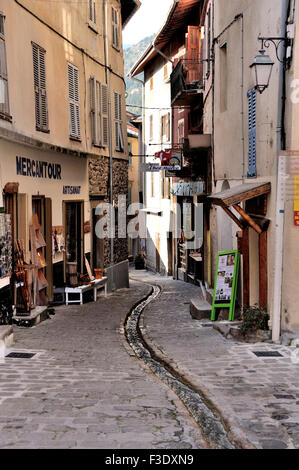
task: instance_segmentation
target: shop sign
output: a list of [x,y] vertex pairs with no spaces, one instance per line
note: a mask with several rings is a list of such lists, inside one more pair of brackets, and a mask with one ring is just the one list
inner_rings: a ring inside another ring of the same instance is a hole
[[80,194],[81,192],[81,186],[63,186],[63,194],[69,194],[71,195],[76,194]]
[[61,165],[56,163],[49,163],[44,161],[32,160],[28,158],[16,156],[16,167],[17,175],[28,176],[28,177],[60,180],[62,179],[61,174]]
[[218,253],[214,289],[211,321],[216,321],[216,308],[229,308],[229,322],[234,320],[235,305],[239,265],[239,253],[235,250]]
[[180,150],[174,149],[170,149],[168,150],[164,150],[155,153],[155,158],[159,158],[161,162],[161,166],[160,169],[162,170],[173,171],[180,171],[182,167],[182,151]]
[[203,193],[204,191],[204,182],[202,181],[197,181],[195,182],[182,182],[174,183],[173,190],[173,195],[176,196],[191,196]]

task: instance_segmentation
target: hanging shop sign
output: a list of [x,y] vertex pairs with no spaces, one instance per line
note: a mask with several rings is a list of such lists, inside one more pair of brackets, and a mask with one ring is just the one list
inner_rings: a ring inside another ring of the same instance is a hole
[[142,166],[142,170],[145,172],[159,172],[161,170],[161,166],[156,164],[150,163],[144,163]]
[[182,182],[174,183],[173,188],[173,195],[176,196],[192,196],[200,194],[204,192],[204,182],[202,181],[196,181],[194,182]]
[[182,151],[177,149],[170,149],[168,150],[163,150],[159,152],[155,153],[155,158],[159,158],[161,162],[160,170],[175,171],[180,171],[182,167]]
[[299,226],[299,175],[296,175],[294,179],[294,224],[295,226]]
[[56,163],[51,163],[43,161],[34,160],[28,159],[30,158],[16,156],[16,169],[17,175],[26,176],[36,178],[40,178],[60,180],[62,179],[61,172],[61,165]]
[[216,321],[216,308],[229,308],[229,321],[233,321],[234,319],[237,284],[238,278],[240,258],[238,251],[234,250],[232,251],[222,252],[218,253],[217,260],[217,266],[215,279],[211,320]]

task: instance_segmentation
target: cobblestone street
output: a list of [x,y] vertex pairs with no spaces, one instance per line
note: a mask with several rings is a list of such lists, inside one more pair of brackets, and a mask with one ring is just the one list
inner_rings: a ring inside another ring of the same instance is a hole
[[[246,344],[226,339],[211,327],[209,320],[201,322],[192,319],[189,313],[189,300],[198,295],[198,288],[192,285],[166,278],[154,276],[149,273],[138,274],[134,273],[134,277],[153,284],[158,283],[162,288],[161,296],[145,310],[143,320],[147,341],[160,357],[164,359],[208,399],[226,422],[235,435],[240,437],[246,447],[251,445],[261,449],[299,448],[299,367],[295,348],[267,343]],[[264,352],[275,351],[278,357],[257,357],[253,352]],[[210,327],[202,327],[205,323]]]
[[[223,422],[231,440],[245,448],[299,448],[299,404],[298,381],[299,364],[294,361],[294,348],[269,343],[247,344],[226,339],[212,328],[209,321],[200,322],[192,319],[189,313],[189,300],[199,293],[195,286],[144,272],[132,271],[131,288],[119,290],[106,298],[101,296],[96,303],[89,302],[81,306],[57,306],[55,315],[33,328],[14,327],[15,342],[10,350],[36,353],[31,359],[5,358],[0,364],[0,448],[93,448],[118,449],[191,449],[208,447],[195,422],[176,395],[147,369],[126,344],[122,333],[125,316],[137,303],[151,292],[151,285],[159,285],[162,290],[159,296],[146,307],[141,317],[141,329],[147,343],[157,356],[171,366],[195,391],[199,392],[208,406]],[[276,351],[277,357],[256,357],[255,352]]]
[[15,342],[11,350],[16,351],[37,352],[31,359],[7,358],[0,363],[0,448],[86,448],[131,449],[197,448],[205,445],[195,424],[174,394],[141,367],[140,361],[129,355],[122,343],[119,331],[121,318],[140,299],[151,290],[148,286],[132,282],[130,289],[121,290],[106,298],[100,297],[97,303],[87,303],[82,306],[57,307],[55,316],[33,328],[14,327]]

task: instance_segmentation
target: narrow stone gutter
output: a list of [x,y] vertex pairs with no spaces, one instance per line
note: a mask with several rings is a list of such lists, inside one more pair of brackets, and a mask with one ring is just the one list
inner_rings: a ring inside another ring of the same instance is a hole
[[204,437],[209,445],[213,449],[233,449],[237,447],[228,439],[228,432],[223,425],[220,419],[207,405],[197,391],[193,390],[190,384],[186,384],[182,378],[164,361],[156,356],[154,352],[149,346],[144,339],[140,329],[139,323],[141,315],[145,308],[153,301],[158,298],[161,291],[160,287],[156,286],[151,286],[151,293],[137,304],[128,314],[124,322],[124,334],[127,341],[137,357],[177,395],[181,400],[200,428]]

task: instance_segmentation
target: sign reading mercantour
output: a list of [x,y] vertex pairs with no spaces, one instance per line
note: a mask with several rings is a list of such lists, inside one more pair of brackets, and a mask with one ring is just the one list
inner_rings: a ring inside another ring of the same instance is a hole
[[222,252],[218,253],[217,262],[217,266],[215,278],[212,312],[211,320],[216,321],[216,308],[229,308],[229,322],[234,320],[236,292],[239,268],[239,253],[235,250],[227,252]]
[[49,163],[44,161],[32,160],[26,157],[22,157],[16,156],[16,170],[18,175],[26,176],[36,178],[41,178],[58,180],[62,180],[61,171],[61,165],[56,163]]

